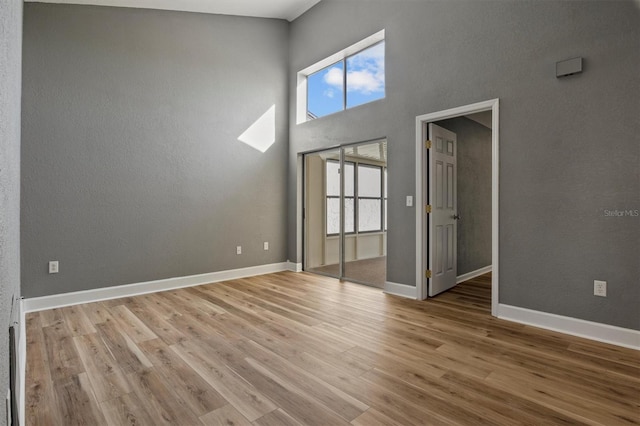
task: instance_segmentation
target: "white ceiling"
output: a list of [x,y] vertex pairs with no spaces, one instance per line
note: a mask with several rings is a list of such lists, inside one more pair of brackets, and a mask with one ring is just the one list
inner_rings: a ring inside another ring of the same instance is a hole
[[243,16],[284,19],[292,21],[321,0],[24,0],[28,1],[49,3],[94,5],[168,10],[218,14]]

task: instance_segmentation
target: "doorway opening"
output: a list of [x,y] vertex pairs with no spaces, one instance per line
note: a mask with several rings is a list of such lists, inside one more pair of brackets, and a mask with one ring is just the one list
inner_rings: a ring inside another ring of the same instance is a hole
[[386,278],[386,246],[387,164],[387,145],[385,139],[346,145],[326,150],[303,154],[304,199],[303,210],[303,270],[376,287],[383,288]]
[[[416,196],[417,200],[416,219],[416,270],[417,298],[421,300],[433,296],[465,280],[491,271],[491,310],[493,317],[498,315],[499,249],[498,228],[499,212],[498,193],[499,100],[495,99],[461,107],[418,116],[416,120]],[[484,152],[477,146],[463,146],[457,132],[464,133],[465,144],[472,144],[476,134],[482,134],[481,128],[487,129],[491,136]],[[458,172],[462,166],[465,183],[464,191],[459,192]],[[473,157],[484,156],[485,164],[474,163]],[[485,177],[484,182],[477,181],[480,176],[474,176],[475,172]],[[465,155],[462,159],[457,155],[464,148]],[[457,248],[460,242],[465,245],[462,251]],[[461,264],[461,275],[456,268]],[[458,230],[463,230],[465,234],[459,235]],[[458,253],[464,254],[459,260]],[[481,265],[489,261],[490,265]],[[486,182],[490,178],[490,186]]]

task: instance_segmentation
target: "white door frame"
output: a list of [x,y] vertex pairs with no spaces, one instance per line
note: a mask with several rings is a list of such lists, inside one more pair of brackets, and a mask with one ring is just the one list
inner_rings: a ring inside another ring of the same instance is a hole
[[426,124],[428,123],[485,111],[492,111],[492,246],[492,296],[491,310],[493,316],[498,316],[499,284],[499,98],[423,115],[416,116],[416,252],[416,280],[417,300],[423,300],[427,298],[428,290],[428,280],[425,276],[425,270],[428,269],[424,251],[425,243],[425,231],[428,225],[423,206],[427,203],[424,173],[427,165],[425,155],[423,132]]

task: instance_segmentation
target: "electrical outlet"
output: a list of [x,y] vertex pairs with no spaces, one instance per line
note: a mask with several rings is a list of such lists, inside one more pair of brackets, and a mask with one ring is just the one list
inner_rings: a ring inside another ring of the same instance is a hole
[[49,275],[50,274],[54,274],[59,272],[59,262],[57,261],[49,261],[48,268]]
[[237,246],[236,249],[236,254],[238,255],[242,254],[242,248],[241,246]]
[[595,296],[606,297],[607,295],[607,282],[605,281],[594,280],[594,294]]
[[265,251],[269,250],[269,244],[268,242],[264,242],[263,244],[263,248]]

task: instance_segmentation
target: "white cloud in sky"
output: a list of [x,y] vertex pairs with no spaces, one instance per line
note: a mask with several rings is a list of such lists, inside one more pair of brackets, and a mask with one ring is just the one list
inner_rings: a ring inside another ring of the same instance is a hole
[[[385,72],[384,49],[384,43],[380,43],[353,56],[347,59],[347,91],[368,95],[375,93],[383,92],[385,87]],[[343,72],[341,68],[337,67],[331,67],[324,76],[325,83],[336,88],[341,89],[343,85]]]
[[342,79],[342,69],[337,67],[331,67],[324,76],[324,80],[328,85],[333,86],[341,89],[343,84]]
[[350,92],[359,92],[366,95],[376,92],[382,91],[384,88],[384,73],[381,78],[378,73],[374,73],[368,70],[363,70],[361,71],[352,71],[347,74],[347,90]]

